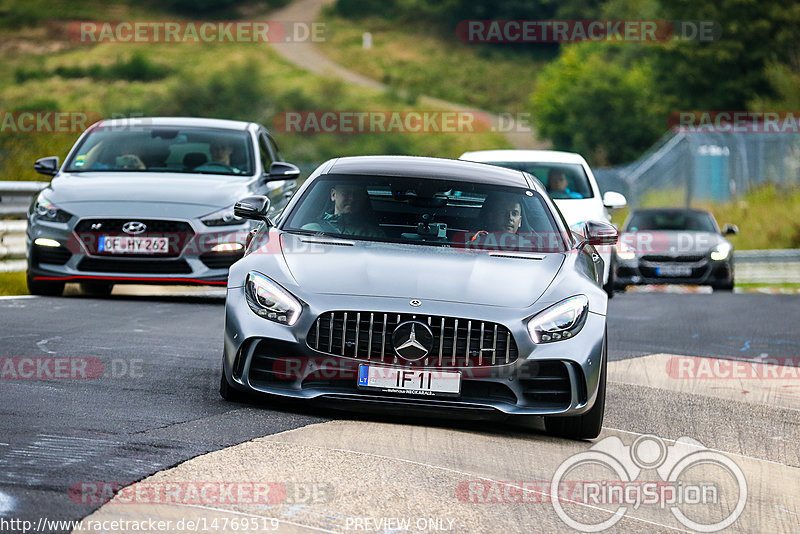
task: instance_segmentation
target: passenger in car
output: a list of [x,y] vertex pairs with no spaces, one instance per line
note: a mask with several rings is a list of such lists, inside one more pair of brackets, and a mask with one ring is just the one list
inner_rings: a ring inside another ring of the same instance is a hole
[[477,232],[468,234],[466,246],[472,248],[498,250],[512,250],[518,247],[519,243],[517,236],[523,222],[523,215],[521,202],[517,196],[505,193],[491,192],[485,198],[477,221],[478,225]]
[[116,168],[120,169],[129,170],[145,170],[146,166],[145,165],[138,155],[130,153],[119,156],[115,159],[115,164]]
[[547,229],[548,221],[532,221],[526,213],[524,202],[519,196],[500,192],[492,192],[487,195],[484,201],[478,221],[480,231],[468,233],[466,246],[472,248],[510,251],[557,250],[561,243],[559,235]]
[[375,220],[367,192],[362,186],[346,183],[339,183],[332,186],[330,190],[330,210],[326,211],[317,221],[302,226],[302,230],[307,230],[368,237],[386,237],[384,233]]

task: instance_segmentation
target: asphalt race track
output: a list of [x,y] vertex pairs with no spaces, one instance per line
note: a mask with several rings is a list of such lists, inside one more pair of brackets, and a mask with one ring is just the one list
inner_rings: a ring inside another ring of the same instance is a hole
[[[476,485],[517,481],[550,481],[560,463],[594,445],[590,442],[567,442],[515,424],[496,425],[360,416],[296,404],[251,406],[223,402],[218,394],[224,302],[219,292],[209,295],[115,295],[107,299],[24,297],[0,298],[0,362],[0,517],[32,521],[100,517],[226,513],[276,518],[281,531],[398,531],[391,520],[411,518],[409,531],[502,532],[518,527],[520,531],[572,531],[550,504],[510,502],[476,503]],[[748,294],[678,294],[638,293],[618,295],[609,304],[609,392],[604,433],[595,442],[615,436],[627,446],[644,433],[657,436],[669,445],[686,436],[734,461],[748,481],[747,505],[730,530],[785,532],[800,531],[800,380],[798,374],[800,299],[795,296]],[[320,485],[329,495],[316,504],[249,508],[240,502],[230,506],[161,509],[153,506],[81,501],[81,491],[92,484],[126,485],[175,466],[161,476],[175,480],[263,480]],[[611,531],[692,530],[659,507],[642,506],[616,523]],[[792,360],[796,368],[771,380],[751,380],[729,373],[731,360],[763,362]],[[717,376],[673,376],[668,369],[699,370],[708,357],[727,361],[713,368]],[[729,504],[695,511],[694,519],[726,515]],[[571,515],[586,519],[599,511],[577,507]]]

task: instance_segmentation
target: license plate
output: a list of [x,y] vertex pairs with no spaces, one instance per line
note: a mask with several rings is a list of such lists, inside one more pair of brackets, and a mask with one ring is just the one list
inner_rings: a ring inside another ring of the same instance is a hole
[[672,277],[689,276],[693,273],[691,267],[678,265],[671,266],[664,266],[656,268],[656,274],[659,276]]
[[142,237],[120,236],[101,236],[98,242],[98,252],[120,254],[167,254],[169,251],[169,239],[165,237]]
[[460,395],[461,376],[460,372],[420,369],[390,368],[363,364],[359,366],[358,387],[362,389],[372,389],[387,392],[397,392],[421,395],[443,395],[456,396]]

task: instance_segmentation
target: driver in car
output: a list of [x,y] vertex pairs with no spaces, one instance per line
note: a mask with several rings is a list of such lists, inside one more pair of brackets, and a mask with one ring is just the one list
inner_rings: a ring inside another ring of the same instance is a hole
[[374,218],[367,193],[364,188],[355,184],[339,183],[330,188],[330,199],[332,206],[332,212],[326,211],[317,221],[301,226],[303,230],[369,237],[385,237],[384,233],[380,228]]
[[216,162],[221,163],[227,166],[231,166],[231,162],[230,159],[233,152],[233,147],[226,141],[215,141],[210,146],[210,151],[212,162]]

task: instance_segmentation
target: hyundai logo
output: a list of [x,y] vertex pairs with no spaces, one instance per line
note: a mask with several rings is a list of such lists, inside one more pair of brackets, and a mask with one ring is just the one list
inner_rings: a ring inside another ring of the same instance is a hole
[[396,353],[402,358],[407,361],[413,362],[421,359],[428,355],[433,345],[434,339],[433,333],[427,325],[418,321],[407,321],[397,326],[393,333],[392,340]]
[[144,223],[136,221],[131,221],[124,224],[123,223],[122,230],[129,234],[134,235],[142,233],[146,230],[147,226]]

